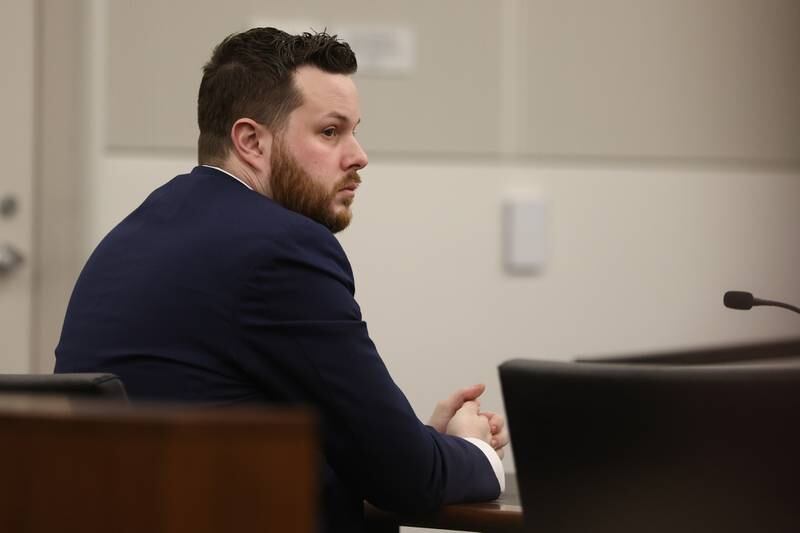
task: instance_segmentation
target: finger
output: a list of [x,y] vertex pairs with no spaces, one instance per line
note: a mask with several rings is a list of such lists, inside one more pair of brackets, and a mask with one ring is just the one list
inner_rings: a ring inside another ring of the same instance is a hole
[[492,435],[492,439],[491,444],[493,448],[498,449],[502,448],[509,444],[510,438],[508,430],[504,427],[497,433]]
[[487,411],[482,411],[480,414],[488,419],[491,428],[492,434],[495,434],[502,430],[505,425],[505,420],[504,416],[493,412]]
[[493,447],[498,448],[506,445],[509,441],[509,434],[505,424],[505,419],[503,415],[483,411],[481,415],[485,416],[489,422],[492,432],[492,441],[491,443]]
[[475,399],[482,394],[485,389],[484,384],[478,384],[460,389],[456,391],[446,399],[439,402],[439,406],[446,416],[451,416],[462,407],[465,401],[470,401]]
[[[479,414],[479,409],[480,407],[478,401],[465,401],[460,409],[477,415]],[[487,425],[488,428],[488,422]]]
[[490,423],[494,429],[493,430],[493,434],[497,434],[504,430],[506,425],[504,415],[496,414],[490,421]]
[[453,394],[450,399],[452,404],[456,410],[466,401],[476,400],[485,390],[485,384],[476,384],[471,386],[460,389]]
[[465,400],[473,400],[479,397],[485,390],[485,384],[479,383],[465,388],[461,390],[462,396]]
[[494,434],[498,432],[500,428],[494,421],[494,416],[497,416],[493,413],[488,412],[484,411],[480,411],[479,415],[485,417],[489,423],[491,433]]

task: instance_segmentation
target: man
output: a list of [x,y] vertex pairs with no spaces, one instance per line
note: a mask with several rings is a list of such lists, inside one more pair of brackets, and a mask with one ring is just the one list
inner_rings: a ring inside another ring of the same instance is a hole
[[351,78],[357,62],[348,45],[324,33],[293,36],[272,28],[258,28],[225,38],[205,67],[198,98],[199,166],[156,190],[97,246],[76,283],[56,353],[56,372],[104,371],[120,375],[131,398],[230,404],[241,402],[300,403],[314,405],[320,415],[324,452],[324,526],[331,531],[357,531],[362,528],[364,499],[388,510],[412,513],[430,511],[445,503],[491,499],[500,493],[504,474],[498,457],[509,440],[502,416],[480,412],[477,400],[484,387],[476,386],[459,391],[437,406],[428,426],[421,423],[388,373],[370,339],[354,296],[351,266],[333,233],[345,229],[351,218],[351,208],[367,158],[354,134],[360,118],[357,90]]

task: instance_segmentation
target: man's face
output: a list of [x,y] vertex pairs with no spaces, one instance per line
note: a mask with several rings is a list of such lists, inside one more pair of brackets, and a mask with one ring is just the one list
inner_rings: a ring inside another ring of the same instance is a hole
[[333,232],[341,231],[348,225],[352,216],[351,207],[360,179],[357,171],[367,166],[368,158],[355,137],[355,130],[360,120],[358,93],[350,76],[326,73],[316,68],[305,66],[295,72],[295,83],[303,97],[303,104],[290,113],[284,130],[276,136],[271,155],[270,186],[273,200],[288,208],[305,215],[325,225]]

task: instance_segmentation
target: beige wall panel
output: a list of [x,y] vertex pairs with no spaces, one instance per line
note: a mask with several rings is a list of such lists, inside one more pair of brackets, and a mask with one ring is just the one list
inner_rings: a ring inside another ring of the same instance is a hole
[[83,0],[40,0],[38,4],[38,65],[39,87],[37,97],[37,172],[35,236],[35,250],[38,257],[34,289],[34,314],[32,346],[34,372],[52,372],[54,364],[54,350],[60,335],[69,296],[85,259],[82,241],[91,203],[87,196],[87,142],[88,106],[89,72],[85,55],[89,31],[87,2]]
[[227,34],[241,29],[247,17],[246,1],[232,0],[225,3],[209,2],[144,0],[135,2],[115,0],[108,3],[107,46],[107,91],[106,136],[109,147],[158,148],[195,147],[197,138],[196,111],[196,97],[203,66],[215,44]]
[[524,74],[520,129],[524,151],[536,155],[625,156],[681,158],[716,158],[769,161],[800,162],[800,1],[788,0],[606,0],[599,2],[533,0],[520,3],[522,47],[526,52],[520,60]]
[[0,178],[0,198],[9,198],[16,202],[17,208],[11,213],[0,216],[0,247],[5,255],[17,254],[23,260],[4,272],[0,269],[0,373],[27,372],[31,369],[30,359],[31,327],[31,293],[34,283],[32,272],[37,259],[32,244],[32,227],[35,210],[34,195],[34,136],[35,108],[36,13],[33,4],[25,1],[0,2],[0,62],[3,66],[3,72],[0,76],[0,115],[2,122],[0,129],[0,159],[4,168]]
[[110,147],[147,148],[194,148],[196,140],[196,94],[203,66],[215,44],[226,34],[249,27],[255,22],[280,24],[284,22],[307,21],[335,31],[339,28],[397,27],[410,29],[416,36],[416,64],[410,72],[390,75],[365,72],[358,75],[364,120],[360,134],[367,149],[392,152],[497,152],[502,122],[499,111],[501,88],[501,30],[500,3],[488,0],[460,0],[381,2],[364,0],[269,2],[231,0],[223,6],[217,2],[143,0],[135,2],[110,2],[108,32],[108,143]]

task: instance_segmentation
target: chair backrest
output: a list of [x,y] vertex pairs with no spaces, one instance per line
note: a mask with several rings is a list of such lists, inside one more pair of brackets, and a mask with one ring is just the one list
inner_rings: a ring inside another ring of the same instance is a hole
[[141,406],[94,400],[79,400],[49,396],[0,394],[0,531],[35,533],[58,531],[89,533],[144,533],[252,531],[308,532],[316,531],[319,457],[314,418],[309,412],[295,409],[243,408],[207,409],[182,406]]
[[577,361],[588,362],[600,362],[693,365],[703,365],[721,363],[800,360],[800,338],[795,337],[780,340],[752,342],[697,348],[690,348],[644,353],[636,353],[616,354],[597,356],[578,357]]
[[800,530],[797,512],[800,498],[796,489],[800,473],[800,363],[690,366],[626,364],[566,363],[514,360],[499,366],[526,526],[532,531],[650,533],[681,531],[734,532],[768,531],[781,533]]
[[123,383],[116,375],[107,373],[72,373],[70,374],[0,374],[0,393],[55,394],[66,395],[72,397],[99,397],[123,401],[127,401],[127,395]]

